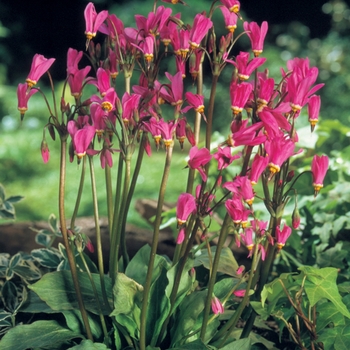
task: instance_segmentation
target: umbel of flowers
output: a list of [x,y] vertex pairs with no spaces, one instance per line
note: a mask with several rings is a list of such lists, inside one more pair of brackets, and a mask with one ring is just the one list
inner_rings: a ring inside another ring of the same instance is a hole
[[[320,107],[320,97],[316,94],[323,84],[316,84],[319,69],[310,66],[309,58],[295,58],[288,61],[279,78],[271,77],[265,67],[264,42],[268,29],[268,23],[243,22],[244,33],[236,34],[237,23],[242,20],[239,0],[222,1],[213,3],[208,13],[198,13],[190,24],[182,23],[180,13],[173,14],[172,9],[154,2],[153,11],[146,16],[135,14],[135,27],[125,27],[122,19],[106,11],[97,13],[93,3],[89,3],[84,11],[86,26],[86,46],[91,66],[81,67],[83,52],[70,48],[67,54],[67,76],[60,102],[51,104],[44,96],[51,115],[45,127],[41,150],[44,162],[49,161],[49,151],[45,130],[54,140],[57,134],[61,141],[61,159],[59,208],[61,229],[74,280],[76,271],[73,253],[74,221],[79,207],[80,189],[70,228],[66,227],[64,208],[64,173],[67,152],[71,163],[75,158],[78,163],[89,161],[93,188],[94,184],[93,157],[99,157],[101,166],[106,172],[106,191],[111,251],[109,259],[109,275],[114,283],[118,283],[120,271],[125,271],[130,262],[125,243],[127,216],[144,153],[151,157],[153,149],[164,149],[164,171],[160,187],[147,273],[142,289],[143,294],[139,312],[138,329],[132,337],[142,350],[150,343],[154,346],[164,344],[169,325],[179,301],[176,297],[183,273],[195,277],[191,264],[194,244],[199,236],[202,247],[208,247],[212,238],[211,225],[214,212],[222,218],[222,229],[214,235],[218,237],[215,257],[211,257],[210,276],[206,286],[201,286],[207,295],[200,329],[193,336],[220,346],[234,327],[251,297],[258,300],[277,252],[283,248],[292,232],[289,218],[284,216],[284,209],[291,195],[296,195],[295,183],[301,174],[295,177],[292,165],[294,156],[303,152],[297,145],[299,136],[295,124],[303,109],[308,113],[312,132],[317,124]],[[161,328],[154,335],[151,341],[146,336],[146,319],[149,314],[148,299],[153,287],[152,278],[166,188],[176,139],[182,149],[187,141],[189,148],[187,167],[182,171],[188,171],[188,181],[176,204],[177,234],[173,266],[177,266],[177,278],[169,294],[170,305]],[[226,298],[219,299],[214,293],[221,250],[230,235],[236,244],[245,246],[252,261],[251,268],[241,268],[234,273],[240,281]],[[215,113],[216,88],[224,69],[232,72],[232,79],[227,89],[232,109],[220,110],[220,118],[227,120],[226,141],[216,147],[211,146]],[[36,85],[55,61],[38,54],[33,57],[32,66],[25,83],[18,85],[18,107],[22,119],[28,108],[28,100],[41,89]],[[225,313],[225,304],[236,296],[243,298],[232,317],[208,336],[207,327],[215,314]],[[311,171],[315,197],[322,187],[328,166],[328,157],[316,155],[312,160]],[[104,273],[96,195],[93,191],[94,214],[96,221],[98,264],[102,284]],[[209,99],[205,99],[203,93],[203,63],[207,60],[212,74]],[[217,40],[211,17],[216,10],[222,13],[222,26],[228,32]],[[242,52],[235,51],[235,44],[241,35],[248,35],[251,45],[250,50]],[[254,203],[263,199],[269,219],[262,220],[255,214]],[[79,300],[87,335],[92,338],[82,300]],[[129,329],[125,322],[117,318],[120,337]],[[228,175],[232,164],[241,165],[241,170],[233,177]],[[293,228],[297,230],[300,220],[296,207],[292,220]],[[96,86],[96,93],[87,96],[84,89],[89,84]],[[162,71],[160,61],[167,61],[169,67],[176,67],[175,71]],[[117,176],[116,193],[112,194],[111,172]],[[117,79],[124,80],[124,91],[116,90],[115,83]],[[106,38],[103,46],[93,43],[96,35]],[[183,1],[162,1],[166,3],[184,5]],[[138,76],[138,83],[131,86],[131,77]],[[130,162],[135,155],[137,163],[133,169]],[[79,299],[80,292],[78,282],[75,287]],[[186,81],[193,82],[185,92]],[[252,312],[247,317],[253,319],[256,313]],[[256,193],[255,188],[261,188],[262,193]],[[165,103],[172,108],[162,108]],[[199,139],[205,133],[205,140]]]

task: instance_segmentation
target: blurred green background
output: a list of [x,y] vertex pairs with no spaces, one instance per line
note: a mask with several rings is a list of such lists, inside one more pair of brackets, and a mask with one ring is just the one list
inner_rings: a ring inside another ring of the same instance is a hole
[[[24,2],[3,0],[0,4],[0,181],[5,187],[8,195],[22,195],[26,198],[16,206],[17,220],[46,220],[51,213],[57,214],[59,142],[48,141],[52,157],[47,165],[42,163],[40,151],[43,127],[47,121],[48,115],[45,105],[38,94],[31,98],[24,122],[20,123],[17,109],[16,92],[17,83],[24,81],[29,71],[32,58],[36,52],[57,59],[51,71],[58,88],[65,78],[66,53],[69,47],[84,51],[85,44],[83,11],[88,1],[72,1],[48,2],[38,1]],[[241,5],[243,19],[260,22],[266,20],[270,23],[263,56],[268,58],[266,65],[272,77],[279,78],[280,67],[285,68],[286,61],[294,57],[309,57],[312,65],[320,68],[319,81],[327,84],[320,92],[322,99],[320,122],[314,134],[310,136],[306,113],[302,114],[298,121],[300,129],[305,127],[299,136],[302,146],[319,154],[324,153],[332,157],[331,171],[327,177],[327,184],[348,180],[350,174],[349,149],[350,123],[350,11],[348,3],[341,0],[319,1],[243,1]],[[164,151],[161,150],[145,161],[134,198],[156,198],[164,161]],[[151,11],[153,0],[116,2],[99,0],[95,2],[97,10],[107,9],[123,20],[126,26],[134,26],[133,17],[136,13],[146,15]],[[185,190],[185,183],[187,176],[185,154],[177,148],[173,162],[173,169],[170,181],[172,190],[167,192],[167,201],[175,202],[179,193]],[[75,199],[81,169],[74,163],[68,165],[67,204],[67,215],[70,216]],[[227,87],[232,75],[228,73],[221,75],[216,104],[222,110],[226,107],[230,116]],[[204,10],[208,11],[211,1],[188,1],[182,20],[191,24],[195,14]],[[99,168],[97,159],[96,165],[101,214],[105,215],[104,198],[104,172]],[[87,180],[86,190],[79,215],[92,215],[89,185]],[[227,135],[228,120],[218,117],[215,126],[223,135]],[[310,179],[300,184],[300,191],[310,197],[312,193]],[[249,42],[242,37],[235,52],[249,49]],[[221,19],[221,11],[215,11],[214,20],[219,25]],[[163,4],[173,8],[173,14],[181,10],[180,5]],[[47,79],[43,78],[40,84],[50,96],[46,86]],[[135,223],[140,223],[134,211],[130,220]],[[208,95],[209,75],[205,81],[205,94]],[[301,168],[307,164],[296,161],[295,165]],[[225,32],[215,29],[218,37]]]

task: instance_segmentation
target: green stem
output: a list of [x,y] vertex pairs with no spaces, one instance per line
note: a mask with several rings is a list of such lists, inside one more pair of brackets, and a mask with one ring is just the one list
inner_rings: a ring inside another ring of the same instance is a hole
[[66,161],[67,143],[67,138],[65,135],[61,137],[61,144],[60,167],[59,194],[59,214],[61,230],[62,235],[67,254],[67,258],[70,266],[72,278],[80,311],[87,336],[93,342],[93,338],[89,322],[87,313],[85,307],[79,283],[77,270],[73,253],[69,242],[65,214],[65,208],[64,204],[65,192]]
[[231,331],[236,325],[241,315],[249,300],[249,292],[252,286],[252,281],[255,274],[254,267],[256,265],[257,259],[259,255],[258,250],[258,246],[256,243],[253,257],[252,264],[252,268],[250,272],[248,280],[245,294],[243,298],[238,307],[233,315],[221,329],[217,333],[214,338],[214,343],[216,340],[215,346],[220,349],[224,344],[229,336]]
[[112,192],[111,173],[111,169],[106,163],[105,170],[105,175],[106,189],[107,209],[108,224],[109,234],[110,234],[112,230],[113,216],[113,199]]
[[205,341],[206,329],[208,323],[210,310],[211,310],[211,303],[214,287],[216,280],[216,276],[219,264],[221,251],[224,244],[226,240],[228,232],[228,227],[231,221],[231,217],[227,214],[226,214],[221,228],[218,242],[212,268],[208,285],[208,291],[205,308],[204,310],[202,326],[200,336],[203,342]]
[[70,226],[73,231],[75,226],[75,221],[77,216],[81,200],[84,184],[85,179],[86,161],[86,157],[84,157],[83,160],[82,168],[81,173],[79,186],[78,190],[77,197],[75,204],[74,210],[71,218],[71,222]]
[[98,204],[96,186],[95,174],[94,172],[93,157],[88,156],[89,160],[90,172],[92,192],[93,206],[95,223],[96,237],[96,243],[98,266],[100,278],[101,288],[104,301],[107,308],[111,308],[110,307],[107,296],[105,284],[104,273],[103,255],[102,248],[102,242],[99,218]]
[[151,287],[152,276],[156,254],[157,247],[158,245],[161,220],[166,188],[169,176],[173,148],[173,144],[168,147],[166,154],[166,157],[163,175],[160,187],[157,207],[154,225],[153,238],[151,248],[150,259],[148,265],[148,269],[146,277],[146,282],[144,287],[143,298],[140,321],[140,350],[146,350],[146,323],[150,289]]
[[81,250],[79,253],[81,259],[82,259],[84,266],[92,287],[93,291],[99,314],[99,319],[100,317],[101,324],[105,339],[108,340],[108,331],[106,325],[105,319],[102,310],[101,305],[96,287],[90,270],[88,265],[87,265],[85,257]]
[[117,177],[115,198],[112,229],[110,233],[110,251],[109,270],[109,274],[112,279],[113,283],[115,282],[115,277],[118,270],[119,247],[120,241],[120,236],[117,231],[118,224],[119,220],[119,211],[121,200],[121,195],[122,175],[123,167],[124,163],[121,152],[119,156],[118,170]]
[[208,114],[206,115],[207,119],[206,132],[206,148],[210,150],[211,139],[212,133],[212,127],[214,108],[215,100],[217,84],[218,83],[219,75],[217,74],[218,75],[213,75],[211,89],[210,97],[208,106]]

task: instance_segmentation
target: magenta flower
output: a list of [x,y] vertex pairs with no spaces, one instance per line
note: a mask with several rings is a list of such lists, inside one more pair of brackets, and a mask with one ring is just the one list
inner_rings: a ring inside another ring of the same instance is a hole
[[315,192],[315,196],[316,196],[323,186],[323,182],[328,169],[329,164],[329,160],[327,156],[323,155],[321,156],[315,155],[312,161],[311,168],[313,179],[313,185]]
[[237,23],[238,17],[235,11],[231,11],[225,6],[220,6],[220,9],[223,15],[225,24],[225,28],[231,33],[235,33],[234,32],[237,27]]
[[179,230],[178,235],[176,241],[177,244],[182,244],[185,238],[185,227],[183,227]]
[[259,77],[259,89],[257,101],[259,105],[259,111],[263,110],[261,109],[267,106],[269,102],[273,99],[274,88],[275,86],[274,85],[275,83],[273,78],[269,78],[265,79],[261,77]]
[[240,9],[240,2],[237,0],[220,0],[223,5],[230,10],[230,12],[238,13]]
[[177,123],[176,130],[176,137],[180,144],[182,150],[183,148],[183,144],[185,139],[187,138],[189,143],[193,146],[197,145],[196,144],[195,137],[190,125],[185,117],[181,117],[183,118],[179,118]]
[[29,84],[25,83],[24,84],[20,83],[18,86],[17,90],[18,108],[19,112],[20,110],[21,119],[23,119],[25,113],[28,109],[28,102],[30,97],[39,91],[36,89],[32,89],[28,92],[28,85]]
[[254,124],[247,127],[248,120],[243,120],[242,122],[238,122],[234,121],[231,124],[231,128],[232,134],[228,137],[227,141],[227,145],[231,147],[235,147],[243,145],[248,145],[253,146],[261,144],[266,140],[266,135],[257,135],[257,131],[262,128],[262,123],[260,122]]
[[280,168],[287,159],[294,154],[295,144],[290,138],[286,138],[282,133],[281,135],[274,138],[270,140],[266,140],[265,144],[265,148],[267,153],[269,157],[269,163],[268,165],[270,172],[272,175],[280,171]]
[[232,110],[234,115],[236,115],[242,112],[250,96],[253,89],[253,86],[250,84],[245,82],[238,84],[236,82],[232,82],[230,86],[231,108]]
[[195,94],[191,92],[186,92],[185,95],[187,102],[190,105],[182,109],[182,113],[185,113],[192,108],[198,113],[204,113],[204,107],[205,109],[204,102],[204,97],[203,95]]
[[74,151],[77,156],[78,160],[79,160],[85,156],[86,152],[92,141],[94,137],[95,133],[95,129],[94,127],[89,125],[85,125],[83,128],[79,129],[75,121],[71,120],[72,121],[69,121],[67,125],[67,129],[72,139],[73,143]]
[[247,176],[237,176],[234,180],[230,182],[226,182],[223,186],[223,188],[225,188],[234,193],[238,195],[250,206],[251,206],[254,200],[254,192],[250,181]]
[[258,24],[255,22],[250,22],[252,23],[244,22],[243,25],[244,29],[247,33],[248,37],[250,38],[252,49],[253,52],[256,57],[260,55],[263,51],[264,42],[265,38],[268,28],[268,24],[265,20],[259,28]]
[[30,71],[27,77],[26,82],[30,88],[36,84],[42,75],[46,73],[51,66],[55,60],[54,58],[46,59],[43,55],[37,54],[35,54],[33,58]]
[[176,124],[174,121],[170,121],[166,122],[162,119],[158,122],[157,127],[165,146],[167,150],[173,143],[174,134],[176,129]]
[[310,97],[308,103],[308,113],[309,117],[308,119],[311,126],[311,131],[313,131],[318,121],[319,114],[321,102],[321,100],[320,96],[314,95]]
[[137,94],[133,94],[131,95],[127,92],[125,92],[122,98],[122,119],[124,123],[127,127],[130,123],[135,126],[136,122],[134,118],[138,113],[139,102],[141,97],[141,95]]
[[247,248],[249,252],[251,252],[255,244],[253,234],[253,229],[251,228],[246,228],[243,233],[240,234],[240,237],[243,243]]
[[80,97],[81,97],[84,83],[86,79],[88,73],[90,72],[91,66],[86,66],[85,68],[78,70],[77,69],[74,73],[72,72],[71,71],[68,77],[68,84],[70,88],[72,97],[73,95],[76,99]]
[[86,26],[85,34],[87,38],[88,41],[95,37],[97,32],[104,21],[107,19],[108,15],[108,11],[104,10],[97,14],[93,3],[89,2],[84,11],[85,22]]
[[245,296],[246,290],[235,290],[233,293],[236,297],[243,298]]
[[209,30],[213,26],[213,22],[208,18],[204,15],[199,13],[195,16],[192,28],[191,28],[189,36],[189,40],[190,46],[192,50],[198,49],[202,40],[207,34]]
[[218,161],[218,170],[221,170],[225,168],[229,165],[235,160],[239,158],[240,158],[240,154],[237,154],[233,156],[231,154],[231,147],[226,147],[224,148],[218,147],[218,151],[214,154],[214,158]]
[[194,196],[192,194],[188,193],[181,193],[179,197],[177,203],[176,215],[177,219],[178,225],[179,226],[183,225],[191,214],[195,213],[196,209],[196,200]]
[[198,149],[198,147],[197,146],[193,146],[190,150],[188,164],[191,169],[197,169],[199,172],[201,176],[203,181],[206,182],[207,180],[207,175],[205,172],[204,165],[205,165],[211,160],[212,156],[210,155],[210,151],[206,148]]
[[267,58],[262,58],[256,57],[249,60],[249,56],[250,56],[248,52],[240,52],[240,54],[236,56],[236,61],[231,60],[227,59],[225,61],[230,63],[232,64],[237,68],[238,72],[238,77],[242,80],[248,80],[253,71],[265,63],[266,59]]
[[292,229],[289,226],[285,225],[281,231],[280,226],[277,226],[276,229],[276,243],[277,247],[279,250],[283,248],[287,240],[291,234],[292,233]]
[[268,157],[265,157],[258,154],[256,154],[254,158],[251,166],[251,170],[249,176],[252,185],[256,185],[261,175],[266,168],[268,164],[269,160]]
[[83,52],[81,51],[78,52],[78,51],[72,48],[69,48],[67,54],[67,73],[68,75],[76,73],[77,70],[78,72],[78,65],[83,55]]
[[226,200],[225,205],[226,209],[232,220],[235,224],[240,224],[242,221],[243,216],[243,212],[245,209],[242,202],[241,197],[238,197],[240,196],[234,194],[232,198],[233,199],[230,199]]
[[97,80],[94,81],[94,85],[98,88],[99,91],[101,96],[104,97],[111,87],[110,80],[110,76],[109,72],[102,68],[98,68],[96,75]]
[[223,314],[224,312],[224,307],[220,301],[216,296],[214,296],[211,301],[211,307],[214,314]]

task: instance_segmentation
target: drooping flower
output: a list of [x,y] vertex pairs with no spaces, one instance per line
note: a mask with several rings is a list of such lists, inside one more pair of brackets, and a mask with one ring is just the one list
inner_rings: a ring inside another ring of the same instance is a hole
[[249,38],[250,38],[252,49],[253,52],[256,57],[260,55],[263,51],[264,42],[265,38],[268,28],[268,24],[265,20],[263,23],[262,21],[261,27],[255,22],[249,22],[251,23],[245,22],[243,24],[244,30],[246,31]]
[[236,115],[242,112],[248,100],[253,89],[253,86],[250,84],[245,82],[238,84],[234,82],[230,84],[231,109],[232,109],[234,115]]
[[245,296],[246,290],[235,290],[233,293],[236,297],[243,298]]
[[43,139],[41,145],[41,151],[43,162],[46,163],[49,161],[50,155],[49,148],[47,143],[45,139]]
[[230,182],[226,182],[223,186],[223,188],[225,188],[232,192],[237,194],[250,206],[251,206],[254,200],[254,192],[250,181],[247,176],[237,176],[234,180]]
[[188,193],[181,193],[179,197],[177,203],[176,210],[176,214],[178,226],[185,224],[189,216],[195,212],[196,208],[196,200],[194,196],[192,194]]
[[250,60],[249,61],[249,56],[250,56],[248,52],[240,52],[240,54],[236,56],[236,61],[228,59],[224,60],[227,62],[232,64],[236,67],[238,72],[237,74],[241,81],[242,80],[248,80],[253,71],[265,63],[266,59],[266,58],[255,57]]
[[97,14],[94,4],[91,2],[89,2],[84,11],[85,22],[86,26],[85,34],[88,40],[87,45],[90,40],[94,37],[95,37],[99,28],[106,19],[107,19],[108,15],[108,11],[104,10]]
[[313,131],[318,121],[319,114],[321,102],[321,100],[320,96],[314,95],[310,97],[308,103],[308,113],[309,117],[308,119],[311,126],[311,131]]
[[315,155],[312,161],[311,168],[312,173],[313,177],[313,185],[315,193],[315,197],[317,195],[323,186],[323,184],[324,178],[327,172],[329,164],[329,160],[327,156],[326,155],[322,155],[322,156]]
[[277,226],[276,229],[276,243],[277,247],[279,250],[283,248],[287,240],[291,234],[292,233],[292,229],[289,226],[285,225],[284,226],[282,230],[281,230],[280,226]]
[[224,148],[218,147],[218,151],[214,154],[214,158],[218,161],[218,170],[221,170],[225,168],[229,165],[235,160],[239,158],[240,158],[240,154],[236,154],[232,156],[231,151],[231,147],[226,147]]
[[240,8],[240,1],[236,0],[220,0],[222,4],[232,12],[237,13],[239,12]]
[[237,27],[237,23],[238,17],[235,11],[230,11],[230,9],[228,7],[224,6],[220,6],[220,9],[223,15],[225,24],[225,28],[231,33],[235,33],[234,32]]
[[266,168],[268,164],[269,159],[266,157],[256,154],[253,160],[249,176],[252,185],[256,185],[261,175]]
[[210,155],[210,151],[206,148],[198,149],[198,147],[197,146],[193,146],[190,150],[188,164],[191,169],[197,169],[199,172],[201,176],[203,181],[206,182],[207,180],[207,174],[205,173],[204,166],[205,165],[211,160],[212,156]]
[[216,296],[213,296],[211,302],[211,307],[214,314],[220,314],[224,313],[224,307],[220,301]]
[[202,114],[204,111],[205,106],[204,105],[204,97],[203,95],[195,94],[191,92],[186,92],[185,95],[187,102],[190,105],[182,109],[182,112],[185,113],[192,108],[197,112]]
[[209,30],[213,26],[213,22],[203,14],[200,13],[195,16],[192,28],[191,28],[189,36],[189,40],[190,46],[192,50],[198,49],[202,40],[207,34]]
[[232,198],[233,199],[230,199],[226,200],[225,205],[227,211],[231,218],[233,222],[234,223],[238,225],[242,222],[243,214],[243,212],[245,209],[242,202],[241,197],[236,194],[234,194]]
[[25,113],[28,109],[28,102],[30,97],[39,91],[36,89],[32,89],[28,92],[28,85],[29,84],[25,83],[24,84],[20,83],[18,86],[17,90],[18,108],[19,112],[20,110],[21,119],[23,119]]
[[35,54],[33,58],[30,71],[27,77],[26,82],[30,88],[36,84],[42,75],[46,73],[51,66],[55,60],[54,58],[46,59],[43,55],[37,54]]

